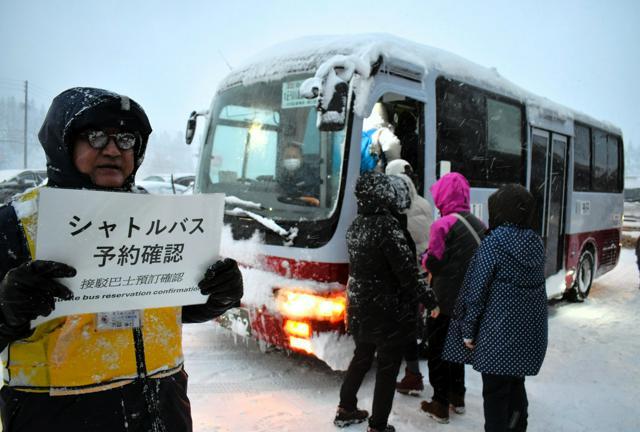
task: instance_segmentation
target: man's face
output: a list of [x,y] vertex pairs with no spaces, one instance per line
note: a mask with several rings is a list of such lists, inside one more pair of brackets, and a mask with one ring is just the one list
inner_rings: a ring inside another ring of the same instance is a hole
[[291,146],[284,149],[283,155],[283,159],[282,163],[285,169],[289,171],[294,171],[300,168],[302,163],[302,155],[301,150],[297,147]]
[[286,147],[283,153],[283,159],[302,159],[302,156],[301,151],[298,147],[290,146]]
[[[76,167],[81,173],[88,175],[95,186],[116,188],[123,186],[125,179],[134,171],[134,149],[123,150],[118,147],[113,136],[109,136],[106,146],[100,149],[97,149],[91,146],[87,137],[82,134],[74,141],[73,160]],[[104,131],[108,134],[115,134],[121,132],[116,128],[105,128]]]

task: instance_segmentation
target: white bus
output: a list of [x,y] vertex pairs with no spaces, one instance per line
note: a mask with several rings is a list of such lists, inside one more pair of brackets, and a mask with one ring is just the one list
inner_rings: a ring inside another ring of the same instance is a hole
[[[503,183],[519,183],[529,188],[538,201],[537,229],[544,239],[547,253],[546,271],[549,298],[569,293],[578,298],[587,297],[593,278],[613,268],[619,259],[623,205],[623,150],[621,129],[535,95],[502,78],[495,69],[486,68],[449,53],[387,35],[344,36],[303,38],[274,47],[245,66],[232,71],[221,84],[207,113],[192,113],[187,130],[188,141],[193,137],[197,115],[207,114],[196,184],[196,193],[223,192],[228,197],[225,224],[230,231],[222,250],[232,251],[234,243],[253,238],[251,247],[234,255],[243,265],[246,292],[243,307],[229,315],[241,319],[247,331],[267,343],[310,353],[326,360],[332,334],[344,333],[345,289],[348,273],[345,231],[357,213],[353,189],[359,173],[363,122],[378,101],[383,104],[402,144],[402,153],[419,175],[419,192],[431,201],[428,187],[447,171],[461,172],[470,182],[472,211],[487,222],[487,197]],[[303,155],[308,191],[294,195],[284,188],[286,148],[294,144]]]

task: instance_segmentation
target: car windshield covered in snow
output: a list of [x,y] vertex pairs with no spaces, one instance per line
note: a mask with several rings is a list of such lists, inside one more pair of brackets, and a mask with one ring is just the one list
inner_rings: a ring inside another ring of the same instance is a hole
[[307,76],[287,77],[282,80],[228,88],[217,95],[212,111],[212,118],[203,148],[197,187],[203,193],[222,192],[227,195],[227,212],[237,208],[250,211],[272,220],[293,222],[327,220],[335,213],[338,202],[343,162],[344,131],[320,132],[316,126],[316,99],[307,100],[299,96],[297,89]]

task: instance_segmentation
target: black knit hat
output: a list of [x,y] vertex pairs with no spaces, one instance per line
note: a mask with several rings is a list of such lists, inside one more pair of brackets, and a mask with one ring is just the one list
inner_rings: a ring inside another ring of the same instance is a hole
[[510,223],[525,228],[533,228],[536,204],[535,199],[531,193],[525,188],[518,184],[508,184],[501,187],[489,197],[488,201],[489,215],[489,228],[494,229],[505,223]]

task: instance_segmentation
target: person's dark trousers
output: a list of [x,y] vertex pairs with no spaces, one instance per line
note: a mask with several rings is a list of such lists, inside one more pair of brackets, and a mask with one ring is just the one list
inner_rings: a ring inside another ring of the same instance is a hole
[[[26,431],[103,432],[189,432],[193,431],[189,400],[187,396],[187,374],[183,370],[168,377],[156,379],[140,379],[124,386],[92,393],[63,396],[51,396],[47,393],[37,393],[21,392],[5,385],[0,391],[0,408],[3,432]],[[146,387],[151,395],[151,402],[144,397]]]
[[428,318],[428,359],[429,381],[434,390],[434,394],[432,399],[446,406],[449,406],[449,395],[453,394],[464,397],[466,391],[465,384],[465,373],[463,364],[453,363],[442,359],[441,356],[443,350],[451,317],[441,314],[436,318]]
[[528,403],[525,386],[525,377],[519,377],[488,374],[482,373],[483,387],[483,400],[485,423],[485,432],[523,432],[527,430],[528,407]]
[[419,349],[417,341],[418,340],[412,339],[404,346],[403,355],[404,353],[404,359],[407,363],[407,367],[412,373],[419,374],[420,372],[418,364],[418,351]]
[[392,406],[395,393],[395,385],[403,354],[402,347],[393,345],[376,347],[374,343],[356,342],[356,348],[352,359],[346,373],[340,392],[340,401],[339,406],[350,411],[357,409],[357,394],[364,377],[371,367],[376,350],[377,352],[377,362],[376,377],[371,416],[368,423],[372,428],[381,430],[385,428]]
[[357,407],[357,393],[366,374],[370,369],[374,359],[375,353],[375,344],[363,343],[356,342],[356,346],[353,357],[349,365],[340,390],[340,399],[339,406],[348,411],[354,411]]

